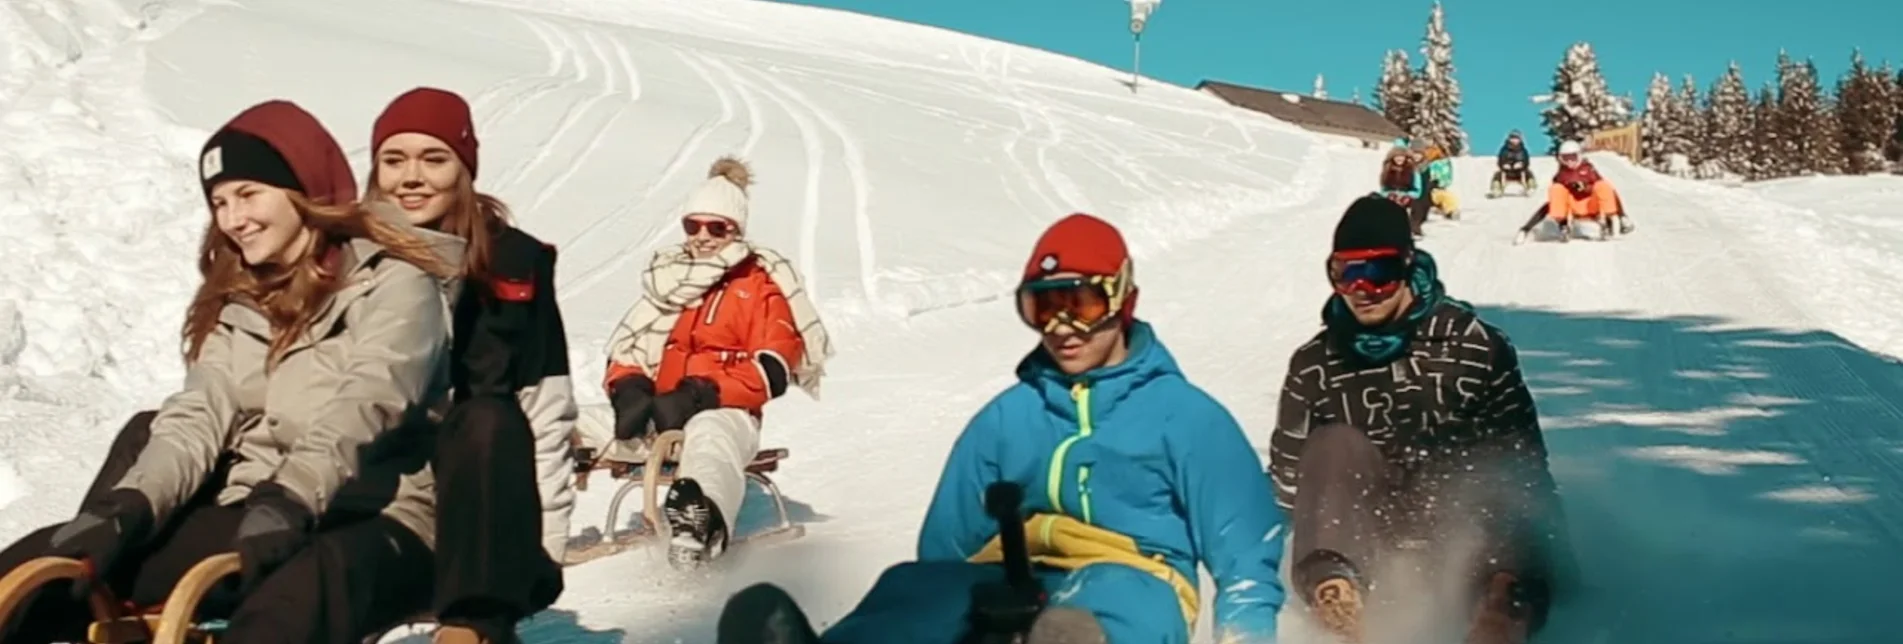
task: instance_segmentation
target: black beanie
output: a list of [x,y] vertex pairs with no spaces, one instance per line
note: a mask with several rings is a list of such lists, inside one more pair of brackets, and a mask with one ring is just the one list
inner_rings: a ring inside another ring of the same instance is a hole
[[200,155],[199,171],[202,187],[207,199],[215,186],[220,183],[233,180],[249,180],[302,193],[305,189],[288,162],[271,144],[258,136],[232,129],[223,129],[216,133],[207,141]]
[[1407,209],[1385,197],[1367,196],[1359,199],[1350,205],[1338,224],[1333,236],[1333,251],[1384,249],[1392,249],[1411,254],[1413,248],[1413,239]]

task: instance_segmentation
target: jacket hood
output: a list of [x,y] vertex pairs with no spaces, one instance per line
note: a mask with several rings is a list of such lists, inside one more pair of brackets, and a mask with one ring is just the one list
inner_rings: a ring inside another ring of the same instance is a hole
[[1081,384],[1091,388],[1091,404],[1098,414],[1108,413],[1132,392],[1149,382],[1164,377],[1183,375],[1172,355],[1156,336],[1153,327],[1147,322],[1134,320],[1126,331],[1129,353],[1126,359],[1117,365],[1099,368],[1074,376],[1062,372],[1041,345],[1035,348],[1017,365],[1016,373],[1020,381],[1038,392],[1049,410],[1064,418],[1074,420],[1077,405],[1072,397],[1072,387]]
[[292,102],[283,100],[271,100],[253,106],[240,113],[220,128],[234,130],[255,136],[267,142],[283,157],[306,190],[305,195],[312,200],[333,205],[349,203],[357,199],[357,187],[353,173],[341,148],[329,131],[311,114]]

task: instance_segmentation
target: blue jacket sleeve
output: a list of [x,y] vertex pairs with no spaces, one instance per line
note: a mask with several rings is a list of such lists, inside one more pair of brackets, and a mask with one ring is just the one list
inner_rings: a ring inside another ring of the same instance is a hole
[[985,511],[984,492],[989,484],[1001,479],[996,451],[1002,418],[1001,404],[994,400],[975,415],[955,441],[942,471],[919,534],[917,561],[963,561],[980,550],[999,530]]
[[1213,576],[1217,591],[1213,605],[1216,642],[1264,642],[1274,640],[1278,613],[1286,597],[1278,572],[1287,533],[1286,518],[1276,502],[1270,480],[1234,416],[1211,399],[1210,408],[1186,424],[1171,448],[1179,501],[1187,511],[1191,535],[1200,560]]

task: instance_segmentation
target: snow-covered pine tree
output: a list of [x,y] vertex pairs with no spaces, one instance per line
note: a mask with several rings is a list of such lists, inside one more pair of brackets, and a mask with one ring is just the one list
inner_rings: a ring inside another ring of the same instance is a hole
[[1671,83],[1663,72],[1656,72],[1647,90],[1644,110],[1641,121],[1641,142],[1640,161],[1644,166],[1663,172],[1667,167],[1667,157],[1672,151],[1668,134],[1672,128],[1671,119],[1675,118]]
[[1582,139],[1584,135],[1606,128],[1624,124],[1630,113],[1630,104],[1612,95],[1599,69],[1595,54],[1589,43],[1579,42],[1570,47],[1556,71],[1551,94],[1547,97],[1548,107],[1542,110],[1543,125],[1551,140],[1548,152],[1555,151],[1561,141]]
[[1390,50],[1384,59],[1382,72],[1375,91],[1375,108],[1402,131],[1412,134],[1418,121],[1416,103],[1418,92],[1406,52],[1401,50]]
[[1318,73],[1314,81],[1313,89],[1311,94],[1314,98],[1321,99],[1328,99],[1328,94],[1325,85],[1325,80],[1323,74]]
[[1353,90],[1348,102],[1358,105],[1364,104],[1364,100],[1357,86]]
[[1446,28],[1443,6],[1437,1],[1432,7],[1420,51],[1424,59],[1420,72],[1420,98],[1417,110],[1419,121],[1414,134],[1441,145],[1451,155],[1464,154],[1468,146],[1459,112],[1462,99],[1460,85],[1454,76],[1455,68],[1452,61],[1453,41]]
[[1683,79],[1680,89],[1672,104],[1675,114],[1670,126],[1669,136],[1674,142],[1674,149],[1687,156],[1687,160],[1695,166],[1702,163],[1708,159],[1708,153],[1705,148],[1704,123],[1704,116],[1700,107],[1699,88],[1693,76],[1688,73]]
[[1752,130],[1755,122],[1751,95],[1745,85],[1739,65],[1734,60],[1721,77],[1714,82],[1707,96],[1704,126],[1703,130],[1708,158],[1717,162],[1723,171],[1748,179],[1754,176],[1757,151]]
[[1761,88],[1751,108],[1748,147],[1750,152],[1749,173],[1743,173],[1746,178],[1752,181],[1783,177],[1782,160],[1787,155],[1778,126],[1780,119],[1780,113],[1775,85],[1768,80]]
[[1778,80],[1779,92],[1779,130],[1783,139],[1782,148],[1788,157],[1783,163],[1788,176],[1818,173],[1839,173],[1844,158],[1839,150],[1835,121],[1817,78],[1814,63],[1808,60],[1797,62],[1791,59],[1786,52],[1780,51]]
[[1894,102],[1896,109],[1896,128],[1891,139],[1890,158],[1895,164],[1896,171],[1903,172],[1903,68],[1896,72],[1892,86]]
[[1846,171],[1857,175],[1887,170],[1884,154],[1896,130],[1897,106],[1894,86],[1887,70],[1870,68],[1859,51],[1853,50],[1851,65],[1837,83],[1836,118]]

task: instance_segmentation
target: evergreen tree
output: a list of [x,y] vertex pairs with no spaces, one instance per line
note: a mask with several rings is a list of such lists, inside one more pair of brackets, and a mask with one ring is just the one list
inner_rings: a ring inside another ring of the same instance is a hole
[[1693,76],[1688,73],[1684,78],[1678,94],[1673,104],[1677,114],[1673,120],[1670,135],[1676,143],[1676,148],[1688,157],[1688,161],[1694,165],[1701,164],[1710,157],[1706,149],[1705,125],[1705,117],[1701,109],[1699,89]]
[[1778,105],[1779,119],[1776,128],[1780,136],[1780,149],[1784,158],[1778,164],[1784,176],[1839,172],[1844,156],[1839,152],[1837,128],[1817,78],[1814,64],[1808,60],[1800,63],[1791,59],[1786,52],[1780,51],[1778,73],[1779,100]]
[[1556,70],[1551,94],[1545,99],[1550,105],[1541,112],[1545,130],[1551,139],[1549,153],[1557,149],[1560,142],[1567,140],[1582,140],[1585,135],[1605,128],[1623,125],[1629,117],[1630,104],[1611,94],[1599,69],[1595,54],[1589,43],[1579,42],[1570,47]]
[[1328,94],[1325,85],[1324,75],[1318,74],[1315,79],[1311,95],[1315,98],[1324,100],[1328,98]]
[[1663,73],[1655,72],[1647,92],[1641,123],[1641,141],[1640,164],[1662,172],[1667,169],[1667,157],[1672,152],[1669,132],[1675,127],[1671,123],[1674,113],[1672,87],[1670,81]]
[[1781,160],[1787,156],[1777,125],[1780,120],[1777,95],[1773,84],[1767,81],[1761,88],[1752,106],[1748,129],[1750,136],[1747,145],[1751,160],[1745,165],[1749,172],[1740,172],[1749,180],[1762,180],[1785,176]]
[[1890,147],[1891,151],[1890,158],[1897,163],[1898,170],[1903,172],[1903,70],[1898,70],[1896,74],[1892,89],[1895,102],[1897,118],[1896,128],[1892,136]]
[[1360,92],[1358,87],[1353,89],[1353,90],[1348,102],[1358,105],[1364,104],[1364,100]]
[[1707,96],[1703,133],[1707,159],[1714,161],[1723,171],[1748,179],[1755,175],[1757,152],[1753,128],[1756,124],[1751,96],[1744,83],[1740,66],[1734,60],[1723,75],[1714,82]]
[[1420,98],[1417,104],[1417,124],[1413,134],[1439,144],[1451,155],[1462,155],[1468,147],[1460,116],[1461,90],[1458,82],[1454,77],[1455,69],[1452,61],[1453,41],[1446,29],[1443,6],[1437,1],[1432,8],[1420,51],[1424,59],[1419,74],[1419,86]]
[[1418,92],[1414,73],[1410,68],[1408,57],[1404,50],[1390,50],[1384,59],[1383,70],[1375,91],[1375,108],[1402,131],[1411,135],[1415,132],[1418,121],[1417,100]]
[[1896,131],[1897,109],[1895,89],[1887,69],[1880,70],[1867,67],[1860,51],[1853,51],[1851,66],[1839,80],[1837,86],[1836,118],[1846,171],[1856,175],[1886,170],[1884,153]]

